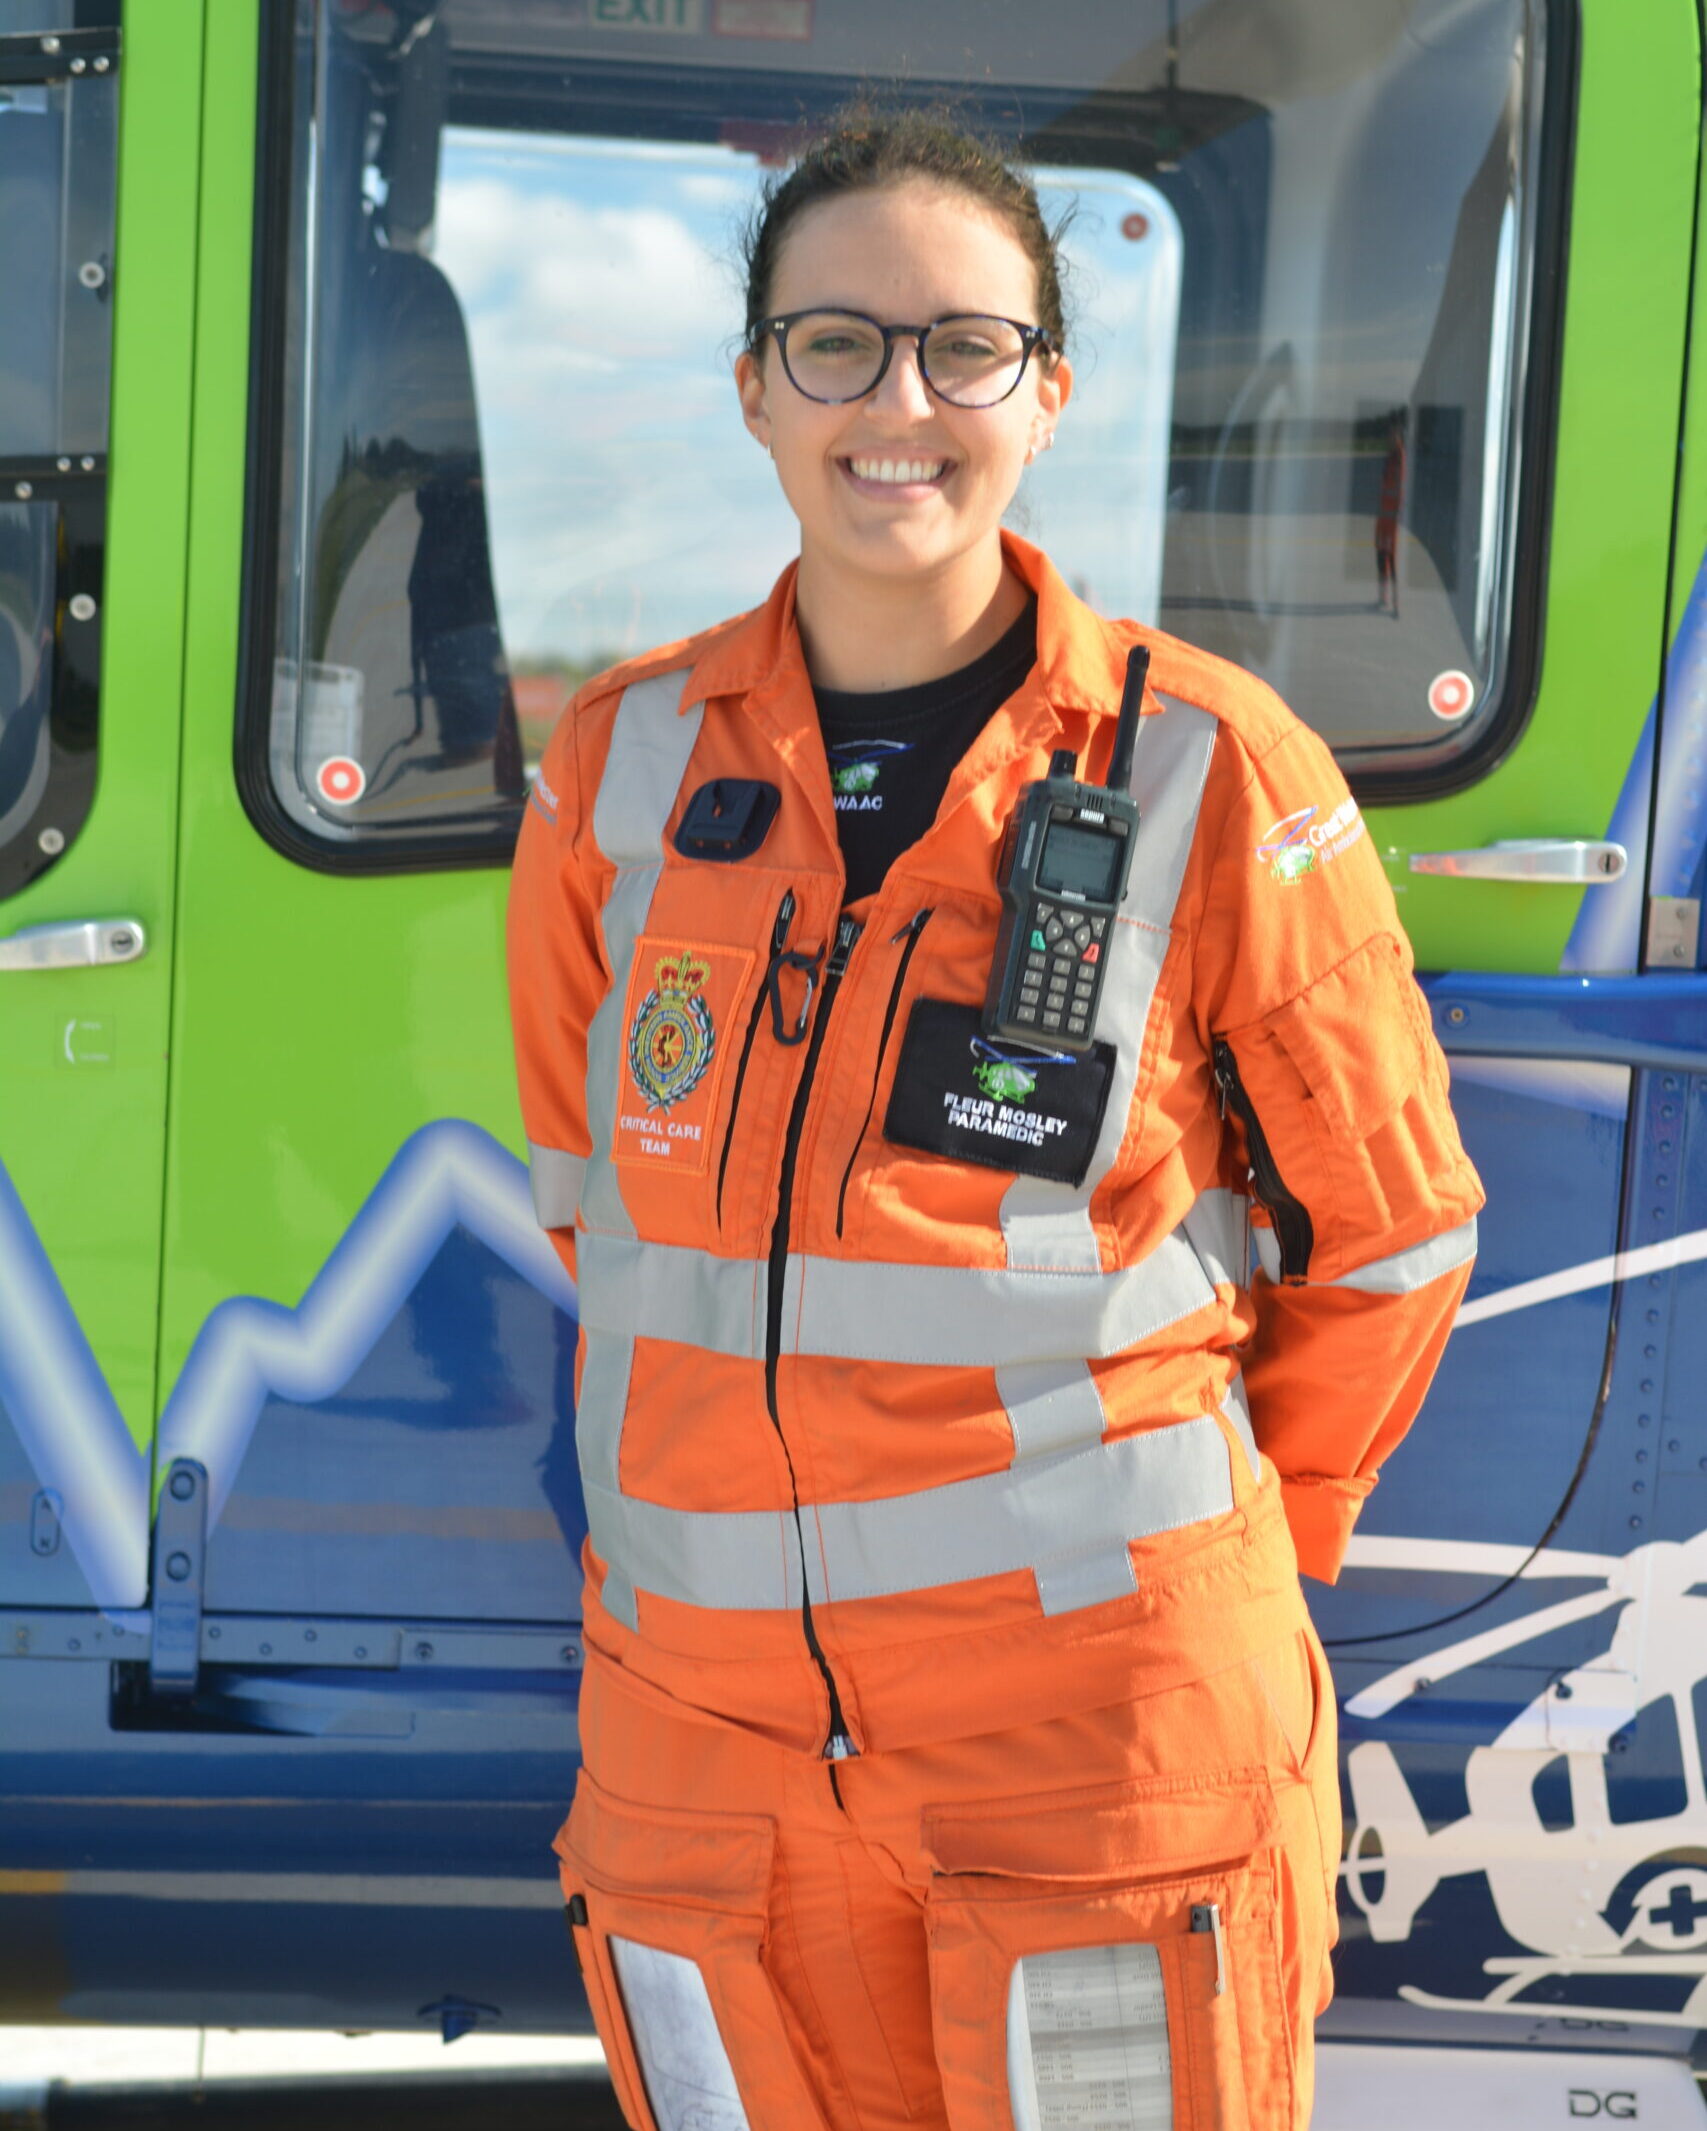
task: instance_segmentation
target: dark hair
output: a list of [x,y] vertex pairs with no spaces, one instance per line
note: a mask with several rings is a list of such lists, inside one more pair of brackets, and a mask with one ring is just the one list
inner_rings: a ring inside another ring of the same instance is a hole
[[767,180],[742,236],[742,254],[746,272],[746,345],[756,353],[760,324],[770,313],[770,292],[782,246],[796,223],[811,207],[844,195],[885,190],[909,181],[925,181],[956,191],[979,204],[1007,225],[1034,267],[1038,318],[1058,352],[1066,343],[1059,242],[1064,223],[1051,230],[1043,218],[1034,185],[1011,165],[1001,150],[940,111],[855,105],[838,112],[807,142],[790,169]]

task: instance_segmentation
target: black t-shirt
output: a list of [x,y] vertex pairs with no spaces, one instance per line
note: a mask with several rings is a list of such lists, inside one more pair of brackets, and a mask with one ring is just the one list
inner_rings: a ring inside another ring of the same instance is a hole
[[839,838],[847,874],[846,900],[852,902],[878,889],[893,859],[918,839],[935,818],[951,774],[992,715],[1026,678],[1036,658],[1036,602],[1034,597],[1008,631],[981,657],[955,673],[915,686],[877,693],[814,689],[829,762]]

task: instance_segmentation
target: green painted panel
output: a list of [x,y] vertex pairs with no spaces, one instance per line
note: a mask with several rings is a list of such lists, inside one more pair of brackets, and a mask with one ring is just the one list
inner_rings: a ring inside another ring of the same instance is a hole
[[[1707,553],[1707,273],[1699,256],[1696,262],[1689,368],[1684,407],[1683,447],[1678,492],[1674,576],[1666,641],[1672,640]],[[1697,231],[1697,245],[1707,227],[1707,162],[1700,168]]]
[[1664,623],[1701,107],[1699,44],[1694,6],[1583,0],[1581,86],[1571,218],[1562,385],[1541,691],[1529,727],[1504,764],[1467,791],[1432,804],[1372,810],[1371,821],[1422,966],[1546,972],[1556,970],[1582,896],[1570,889],[1421,878],[1407,871],[1411,852],[1475,847],[1501,838],[1604,834],[1657,684]]
[[362,879],[311,872],[277,855],[247,819],[232,780],[248,378],[249,302],[258,15],[253,0],[222,0],[209,25],[199,300],[182,839],[183,916],[179,943],[161,1369],[170,1382],[210,1309],[235,1293],[295,1303],[403,1140],[422,1123],[449,1116],[473,1119],[520,1152],[522,1140],[508,1041],[501,939],[506,875],[490,869]]
[[[248,392],[248,319],[257,33],[256,0],[224,0],[208,24],[182,832],[183,913],[177,974],[161,1372],[170,1381],[210,1309],[235,1292],[295,1303],[405,1137],[433,1117],[467,1116],[519,1147],[501,974],[502,874],[479,871],[364,879],[316,874],[279,858],[246,819],[231,776]],[[1632,11],[1619,0],[1586,0],[1544,685],[1532,723],[1507,762],[1473,789],[1443,802],[1379,810],[1374,819],[1424,965],[1552,970],[1579,902],[1570,892],[1422,880],[1404,870],[1408,853],[1529,834],[1595,834],[1603,830],[1653,690],[1663,615],[1699,107],[1694,10],[1682,3]],[[1631,142],[1641,142],[1640,212],[1631,208]]]
[[109,969],[0,977],[0,1158],[9,1169],[132,1431],[142,1441],[152,1432],[174,905],[173,869],[182,657],[202,8],[184,4],[128,9],[121,69],[109,530],[102,628],[103,673],[99,783],[91,816],[58,865],[0,907],[0,930],[65,920],[128,916],[142,921],[151,945],[141,962]]

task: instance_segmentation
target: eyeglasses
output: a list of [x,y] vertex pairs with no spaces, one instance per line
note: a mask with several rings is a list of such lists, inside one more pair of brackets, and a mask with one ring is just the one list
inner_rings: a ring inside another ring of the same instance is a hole
[[768,332],[775,338],[788,379],[802,395],[822,404],[841,404],[864,398],[876,389],[888,370],[897,338],[914,341],[921,376],[935,396],[960,407],[986,408],[1003,402],[1017,388],[1034,348],[1053,356],[1056,344],[1047,329],[991,315],[963,313],[921,325],[887,324],[852,311],[816,309],[775,316],[757,324],[755,339]]

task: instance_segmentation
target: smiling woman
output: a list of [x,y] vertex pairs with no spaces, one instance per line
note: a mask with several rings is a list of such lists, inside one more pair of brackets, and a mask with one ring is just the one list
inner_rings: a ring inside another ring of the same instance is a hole
[[[797,552],[760,608],[587,680],[548,743],[520,837],[509,916],[512,1008],[537,1204],[581,1298],[577,1439],[588,1512],[582,1772],[558,1851],[581,1968],[626,2116],[643,2131],[925,2126],[1030,2131],[1070,2118],[1120,2131],[1301,2131],[1312,2111],[1312,2021],[1329,1996],[1338,1805],[1333,1696],[1297,1573],[1333,1578],[1378,1462],[1412,1421],[1469,1275],[1478,1202],[1383,871],[1329,753],[1254,677],[1143,624],[1101,618],[1004,522],[1025,471],[1073,421],[1074,387],[1056,247],[1031,183],[991,146],[929,111],[860,109],[836,120],[765,186],[751,228],[738,404],[795,520]],[[1270,865],[1277,829],[1322,820],[1295,866]]]

